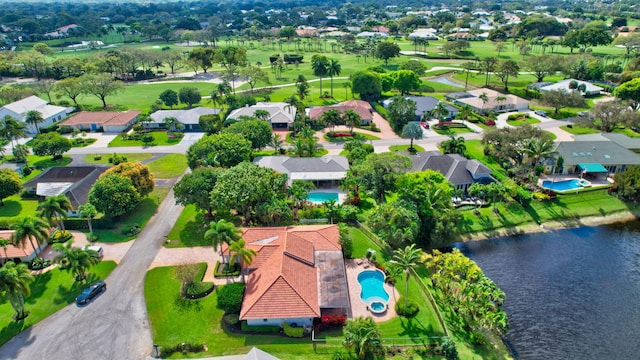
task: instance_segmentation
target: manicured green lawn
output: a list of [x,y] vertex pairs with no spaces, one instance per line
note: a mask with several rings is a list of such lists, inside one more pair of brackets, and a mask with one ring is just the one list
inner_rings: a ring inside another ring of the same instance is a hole
[[569,125],[564,125],[559,127],[561,128],[561,129],[573,135],[595,134],[600,132],[599,130],[587,127],[583,127],[575,125],[572,125],[570,128]]
[[31,295],[25,299],[25,309],[31,313],[24,321],[18,322],[13,321],[14,311],[10,304],[4,297],[0,298],[0,345],[5,343],[19,333],[66,306],[74,302],[75,298],[88,283],[101,279],[105,279],[117,265],[112,261],[103,261],[90,269],[89,279],[85,282],[79,283],[75,282],[72,274],[58,269],[57,268],[40,275],[36,276],[36,280],[30,285],[31,291]]
[[164,244],[165,247],[172,248],[198,246],[207,246],[211,245],[210,241],[206,241],[204,238],[204,234],[207,229],[207,223],[203,217],[203,215],[197,211],[194,205],[187,205],[182,212],[177,221],[169,233],[167,237],[170,242]]
[[[108,159],[113,156],[110,154],[89,154],[84,157],[83,160],[84,161],[91,164],[100,164],[109,165]],[[118,155],[126,157],[127,161],[132,162],[139,162],[151,158],[153,154],[147,153],[118,153]],[[95,160],[97,155],[100,159]]]
[[507,120],[507,124],[513,126],[533,125],[536,124],[540,123],[541,121],[532,117],[516,120]]
[[455,92],[464,91],[464,85],[460,86],[455,86],[438,82],[426,80],[422,80],[421,89],[428,93],[448,93]]
[[183,138],[168,138],[168,133],[163,131],[155,131],[150,133],[154,139],[153,143],[146,144],[141,140],[123,140],[121,136],[115,137],[108,145],[108,147],[115,147],[138,146],[152,146],[173,145],[178,144]]
[[28,215],[33,215],[36,213],[36,209],[38,205],[38,201],[34,199],[22,199],[19,194],[3,199],[4,206],[0,206],[0,223],[9,225],[18,222],[18,219]]
[[[410,146],[411,145],[391,145],[389,148],[390,151],[401,152],[407,152]],[[423,147],[414,144],[413,147],[417,152],[423,152],[425,151]]]
[[355,131],[353,132],[354,136],[350,137],[330,137],[326,134],[324,134],[324,138],[326,141],[334,143],[335,142],[344,142],[350,139],[354,138],[360,140],[380,140],[380,138],[376,136],[364,133],[360,133],[360,132]]
[[187,160],[185,155],[181,154],[167,154],[156,160],[149,162],[147,165],[155,178],[164,179],[173,178],[178,176],[186,170],[187,166]]
[[436,126],[432,126],[431,129],[435,132],[441,135],[452,135],[468,133],[473,132],[473,131],[466,126],[460,126],[452,127],[446,126],[442,128],[440,128]]
[[125,236],[122,232],[125,226],[130,225],[137,225],[143,228],[149,220],[155,213],[160,202],[165,198],[169,191],[169,189],[156,187],[153,192],[143,199],[136,209],[126,216],[116,221],[112,229],[94,229],[94,234],[98,236],[100,242],[125,242],[133,239],[137,236]]
[[506,172],[501,166],[501,165],[491,158],[484,155],[483,148],[484,148],[480,141],[481,140],[466,140],[465,143],[467,149],[466,151],[467,157],[481,161],[484,165],[490,168],[493,172],[493,176],[498,180],[503,180],[507,178]]

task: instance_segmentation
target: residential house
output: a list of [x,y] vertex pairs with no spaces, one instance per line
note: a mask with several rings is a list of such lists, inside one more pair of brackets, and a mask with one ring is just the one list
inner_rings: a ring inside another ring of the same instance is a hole
[[580,90],[581,94],[584,96],[596,96],[600,95],[604,88],[593,84],[587,81],[582,81],[574,79],[566,79],[560,81],[556,83],[546,82],[540,82],[527,85],[529,89],[533,88],[537,89],[541,92],[556,90],[575,91],[579,91],[576,89],[571,89],[570,86],[573,82],[579,86],[584,86],[584,91]]
[[246,320],[249,326],[294,324],[298,326],[312,326],[314,319],[319,318],[324,314],[342,315],[348,313],[350,305],[344,260],[339,240],[340,236],[337,225],[315,225],[311,226],[269,227],[245,228],[241,237],[246,240],[246,246],[256,251],[257,255],[248,267],[251,271],[246,280],[246,288],[240,313],[240,320]]
[[385,38],[389,36],[387,35],[389,34],[385,33],[370,31],[364,31],[357,34],[356,37],[361,38]]
[[67,126],[82,131],[102,131],[110,133],[119,133],[124,131],[137,122],[140,111],[129,110],[125,112],[93,112],[83,111],[76,114],[63,121],[58,125]]
[[[550,173],[574,174],[589,173],[609,173],[613,174],[621,172],[631,165],[640,165],[640,155],[613,141],[584,141],[558,142],[555,149],[556,153],[555,158],[545,163],[545,172]],[[563,159],[561,170],[557,168],[557,160],[561,156]]]
[[267,120],[271,125],[273,129],[287,129],[292,124],[295,119],[297,110],[296,107],[283,102],[259,102],[255,105],[247,106],[233,110],[226,118],[229,119],[241,120],[242,117],[254,117],[257,110],[262,110],[269,113],[269,117]]
[[412,167],[411,171],[415,172],[428,170],[434,170],[443,174],[452,185],[456,189],[465,191],[474,183],[488,184],[496,181],[492,176],[492,171],[476,159],[470,160],[458,154],[443,154],[438,151],[428,151],[426,152],[420,152],[410,157],[412,161]]
[[68,213],[68,216],[78,216],[77,210],[79,206],[88,202],[89,194],[90,189],[96,181],[107,169],[107,167],[99,166],[69,166],[65,167],[53,167],[46,170],[23,185],[27,192],[41,197],[56,196],[62,193],[69,198],[73,210]]
[[[34,95],[6,105],[0,108],[0,119],[1,119],[8,115],[24,123],[27,112],[33,110],[40,112],[45,121],[42,123],[38,124],[38,127],[45,127],[51,125],[55,122],[63,119],[75,109],[72,107],[63,107],[50,105],[44,100]],[[36,125],[26,124],[26,128],[25,131],[30,134],[37,134]]]
[[265,156],[255,158],[253,162],[262,167],[270,168],[280,173],[287,175],[289,186],[295,180],[303,180],[312,181],[318,187],[337,187],[345,177],[349,169],[349,164],[347,158],[343,156],[326,156],[310,158],[302,158],[282,156]]
[[182,110],[160,110],[150,114],[151,122],[145,122],[143,125],[145,129],[164,129],[166,126],[164,119],[171,117],[176,118],[183,126],[183,130],[186,132],[202,132],[199,121],[201,116],[208,115],[217,115],[221,111],[218,109],[202,107],[197,107],[192,109]]
[[235,359],[236,360],[278,360],[280,359],[270,354],[255,347],[254,347],[244,356],[238,356],[238,358],[229,359],[227,360],[231,360]]
[[438,38],[437,34],[437,30],[433,28],[421,28],[414,30],[412,33],[407,36],[407,39],[412,40],[416,39],[433,40],[437,40]]
[[[0,259],[2,259],[1,263],[7,260],[11,260],[17,262],[28,262],[35,258],[48,244],[46,240],[42,244],[36,245],[35,252],[30,242],[23,244],[12,245],[12,244],[7,245],[6,250],[0,247]],[[0,230],[0,239],[9,240],[11,236],[14,232],[14,230]]]
[[326,106],[315,107],[308,109],[308,113],[310,120],[316,120],[320,118],[326,111],[331,110],[338,110],[341,114],[348,110],[352,110],[359,114],[361,118],[361,125],[366,126],[370,125],[373,120],[373,114],[374,110],[368,102],[361,100],[349,100],[334,105]]
[[511,94],[503,94],[495,90],[484,88],[471,90],[465,92],[451,93],[446,95],[446,99],[453,101],[455,105],[462,106],[469,105],[475,111],[482,114],[486,114],[492,111],[498,113],[514,111],[523,111],[529,109],[529,101]]
[[[458,114],[459,110],[455,107],[444,102],[434,97],[428,96],[405,96],[404,98],[416,102],[415,121],[421,121],[425,115],[429,116],[434,109],[442,102],[445,107],[448,111],[448,113],[444,118],[444,120],[452,119]],[[393,98],[390,98],[383,101],[383,105],[386,109],[393,101]]]

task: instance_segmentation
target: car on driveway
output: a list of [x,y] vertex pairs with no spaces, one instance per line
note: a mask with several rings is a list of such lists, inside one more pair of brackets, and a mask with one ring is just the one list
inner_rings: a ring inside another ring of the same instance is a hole
[[546,111],[540,110],[535,110],[534,112],[535,114],[543,117],[547,117],[548,115]]
[[81,294],[76,297],[76,305],[85,305],[93,299],[98,295],[106,290],[106,283],[103,281],[98,281],[91,284],[86,288],[85,288]]

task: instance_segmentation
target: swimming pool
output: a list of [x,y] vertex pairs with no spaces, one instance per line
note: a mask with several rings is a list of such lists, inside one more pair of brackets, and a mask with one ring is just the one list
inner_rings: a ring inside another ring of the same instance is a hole
[[384,288],[384,274],[378,270],[366,270],[358,274],[357,280],[360,284],[362,289],[360,295],[361,298],[365,303],[370,305],[375,302],[384,303],[386,308],[386,303],[389,299],[389,296]]
[[313,203],[318,203],[320,204],[326,201],[329,201],[334,200],[337,202],[339,201],[339,197],[337,192],[310,192],[312,193],[308,193],[307,200]]
[[554,181],[546,180],[542,182],[542,187],[546,189],[557,191],[566,191],[580,189],[584,187],[588,187],[592,185],[589,181],[582,179],[572,179],[568,180]]

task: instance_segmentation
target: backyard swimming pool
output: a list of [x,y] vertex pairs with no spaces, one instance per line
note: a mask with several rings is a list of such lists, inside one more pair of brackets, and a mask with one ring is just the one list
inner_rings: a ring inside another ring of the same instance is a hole
[[369,305],[374,312],[380,312],[386,310],[386,304],[389,299],[389,296],[384,288],[384,274],[378,270],[366,270],[358,274],[357,278],[362,288],[360,295],[361,299],[367,304]]
[[568,180],[555,181],[546,180],[542,182],[542,187],[546,189],[557,191],[566,191],[580,189],[584,187],[588,187],[592,185],[589,181],[582,179],[572,179]]
[[310,192],[309,194],[308,192],[307,200],[313,203],[318,203],[320,204],[326,201],[329,201],[334,200],[337,202],[339,201],[339,197],[337,192]]

